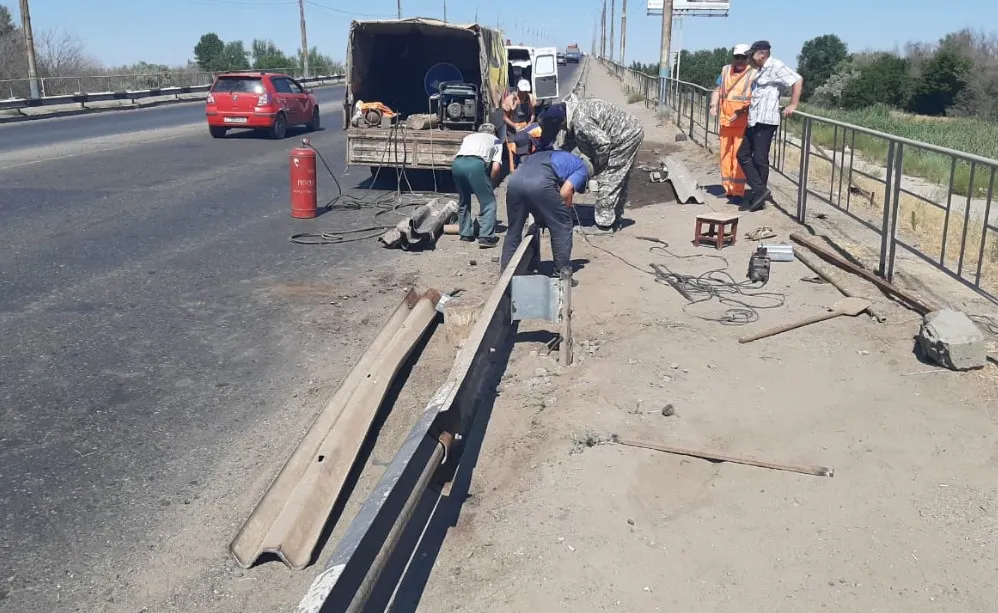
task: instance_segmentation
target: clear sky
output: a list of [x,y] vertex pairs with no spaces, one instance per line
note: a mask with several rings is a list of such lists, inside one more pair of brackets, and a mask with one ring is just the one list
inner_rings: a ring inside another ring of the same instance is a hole
[[[193,57],[193,48],[202,33],[215,31],[223,40],[269,38],[290,53],[300,46],[297,0],[31,0],[33,30],[62,29],[76,34],[98,60],[115,66],[141,61],[178,65]],[[971,25],[998,30],[998,0],[766,0],[733,0],[729,18],[689,18],[675,35],[674,51],[681,35],[684,48],[692,50],[764,39],[772,41],[775,55],[792,65],[803,41],[825,33],[837,33],[853,50],[891,49],[913,40],[933,41],[945,34]],[[500,24],[514,42],[529,44],[549,43],[562,48],[576,41],[588,53],[600,10],[600,0],[449,0],[446,7],[448,21],[473,22],[477,10],[480,21],[490,25]],[[396,13],[396,0],[305,0],[309,43],[337,59],[343,59],[349,21],[360,18],[393,18]],[[628,1],[628,38],[626,60],[658,61],[661,18],[646,16],[646,2]],[[445,0],[401,0],[403,16],[443,17]],[[17,1],[0,0],[18,20]],[[616,41],[619,52],[619,18],[622,0],[615,0],[617,13]]]

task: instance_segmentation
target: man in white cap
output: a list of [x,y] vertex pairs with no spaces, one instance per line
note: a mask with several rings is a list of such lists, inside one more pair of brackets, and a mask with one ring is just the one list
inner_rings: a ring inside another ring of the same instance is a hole
[[510,172],[515,168],[518,158],[515,153],[515,147],[514,136],[517,131],[535,122],[535,110],[537,106],[537,99],[531,92],[531,82],[525,79],[520,79],[516,85],[516,91],[512,92],[503,102],[504,120],[506,127],[507,143],[510,159]]
[[740,202],[745,193],[746,178],[737,157],[749,122],[749,108],[751,103],[752,87],[756,71],[749,63],[750,44],[738,44],[733,49],[732,62],[723,67],[710,100],[710,116],[719,116],[720,164],[722,185],[729,200]]

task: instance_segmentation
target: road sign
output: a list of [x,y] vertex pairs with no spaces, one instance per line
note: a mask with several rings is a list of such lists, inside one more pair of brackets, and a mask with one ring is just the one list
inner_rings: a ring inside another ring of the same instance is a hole
[[[730,0],[674,0],[673,5],[673,15],[702,16],[727,16],[731,4]],[[663,0],[647,0],[647,15],[661,15],[663,8]]]

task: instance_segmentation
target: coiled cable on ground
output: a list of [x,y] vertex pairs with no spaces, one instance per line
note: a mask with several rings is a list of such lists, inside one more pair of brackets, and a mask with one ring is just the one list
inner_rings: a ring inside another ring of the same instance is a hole
[[745,325],[759,320],[759,310],[779,308],[785,305],[786,299],[785,294],[769,291],[761,291],[766,282],[736,281],[728,271],[729,265],[727,259],[720,255],[699,253],[690,255],[679,255],[669,250],[667,243],[658,239],[638,236],[639,239],[657,243],[648,250],[653,253],[658,252],[675,259],[715,258],[723,262],[725,267],[713,269],[697,275],[690,275],[674,272],[666,264],[655,263],[649,264],[650,270],[636,265],[612,251],[594,243],[584,231],[577,210],[572,207],[579,229],[585,242],[594,248],[611,256],[637,271],[654,276],[656,282],[672,286],[689,300],[682,310],[688,314],[688,308],[717,300],[721,305],[729,307],[718,317],[691,315],[700,319],[728,325]]

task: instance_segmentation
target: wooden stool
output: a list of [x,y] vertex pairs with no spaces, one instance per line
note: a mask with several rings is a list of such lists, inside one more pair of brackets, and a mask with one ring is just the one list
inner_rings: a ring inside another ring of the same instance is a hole
[[[717,250],[727,245],[735,245],[737,237],[739,215],[735,214],[716,212],[701,214],[696,217],[694,245],[700,246],[701,242],[713,243]],[[703,232],[706,224],[707,231]]]

